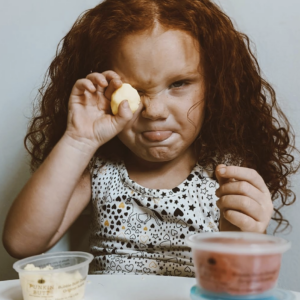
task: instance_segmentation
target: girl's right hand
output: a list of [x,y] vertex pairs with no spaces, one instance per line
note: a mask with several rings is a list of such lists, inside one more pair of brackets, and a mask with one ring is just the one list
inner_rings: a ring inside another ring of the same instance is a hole
[[120,132],[121,132],[133,115],[130,109],[127,101],[123,101],[119,106],[119,112],[115,116],[111,114],[110,101],[112,93],[122,85],[122,82],[119,75],[112,71],[106,71],[102,73],[91,73],[84,79],[78,79],[72,90],[69,101],[69,109],[66,134],[76,141],[82,142],[97,149],[110,140]]

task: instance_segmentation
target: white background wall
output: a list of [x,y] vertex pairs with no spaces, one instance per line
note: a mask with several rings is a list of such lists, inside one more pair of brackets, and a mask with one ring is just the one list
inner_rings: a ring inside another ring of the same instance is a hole
[[[2,232],[5,217],[13,200],[30,176],[28,164],[28,158],[23,146],[23,142],[29,117],[31,113],[32,102],[42,81],[43,76],[53,57],[59,40],[64,36],[80,13],[87,9],[96,5],[99,0],[43,0],[12,0],[8,1],[0,0],[0,154],[0,232]],[[284,1],[280,0],[217,0],[234,22],[239,30],[249,35],[256,45],[258,59],[265,77],[275,88],[280,103],[293,126],[298,138],[300,131],[300,88],[300,25],[299,18],[300,4],[299,0]],[[279,284],[282,288],[300,291],[300,241],[299,237],[300,229],[300,200],[285,211],[285,215],[290,221],[293,227],[292,231],[280,235],[292,241],[292,249],[284,255]],[[88,216],[82,216],[71,230],[53,250],[62,249],[84,249],[87,241]],[[13,260],[0,244],[0,280],[15,279],[17,275],[12,268]],[[291,178],[294,190],[300,199],[299,174]],[[80,228],[80,239],[74,239],[72,232],[76,232],[77,237]]]

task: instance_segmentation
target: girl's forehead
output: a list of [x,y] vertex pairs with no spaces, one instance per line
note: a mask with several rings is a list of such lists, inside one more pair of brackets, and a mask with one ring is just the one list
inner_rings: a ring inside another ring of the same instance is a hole
[[123,38],[115,47],[111,60],[113,69],[125,76],[134,79],[144,79],[148,82],[153,80],[154,77],[157,78],[175,75],[175,73],[187,73],[189,74],[198,73],[200,61],[200,53],[198,41],[190,34],[181,30],[169,29],[159,26],[152,29],[128,35]]
[[152,43],[152,49],[163,44],[176,45],[179,43],[184,44],[191,44],[191,41],[194,45],[194,47],[199,48],[199,44],[197,40],[193,38],[191,33],[184,31],[180,29],[172,28],[168,28],[156,23],[154,26],[146,30],[141,31],[130,34],[128,34],[119,41],[118,45],[124,49],[129,45],[133,43],[138,44],[147,44]]

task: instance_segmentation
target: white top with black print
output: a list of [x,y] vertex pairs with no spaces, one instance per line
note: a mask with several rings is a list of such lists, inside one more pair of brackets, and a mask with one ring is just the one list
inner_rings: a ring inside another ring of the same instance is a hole
[[216,205],[215,191],[218,187],[218,183],[211,177],[211,173],[203,169],[200,165],[196,164],[190,175],[178,186],[171,190],[165,189],[153,189],[145,188],[130,179],[123,161],[108,161],[96,158],[92,170],[92,221],[90,241],[90,251],[95,257],[90,267],[90,274],[149,274],[193,277],[195,276],[191,249],[185,244],[185,239],[188,235],[203,232],[218,232],[219,210]]

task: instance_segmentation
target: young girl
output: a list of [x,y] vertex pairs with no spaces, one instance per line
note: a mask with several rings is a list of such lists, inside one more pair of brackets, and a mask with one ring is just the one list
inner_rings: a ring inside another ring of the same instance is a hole
[[[31,166],[35,173],[17,197],[7,217],[3,240],[6,248],[11,255],[19,258],[44,252],[53,246],[63,235],[91,200],[93,211],[90,245],[94,258],[90,273],[151,274],[182,276],[195,276],[190,250],[184,241],[188,234],[211,231],[238,230],[265,233],[272,215],[279,225],[285,221],[278,209],[293,202],[286,178],[297,169],[292,163],[294,158],[290,153],[293,148],[289,124],[277,104],[274,90],[260,75],[260,69],[250,49],[248,37],[235,30],[229,18],[210,0],[106,0],[80,17],[63,40],[51,65],[41,91],[39,111],[32,120],[26,139],[27,148],[32,157]],[[118,115],[112,115],[110,107],[111,94],[123,84],[129,83],[140,92],[141,103],[139,108],[133,115],[125,98],[120,105]],[[282,203],[273,209],[275,198]]]

